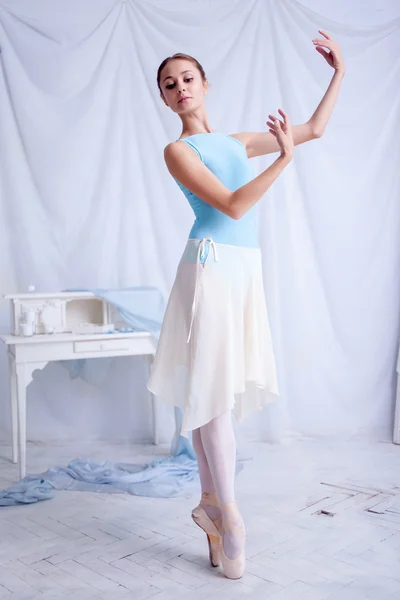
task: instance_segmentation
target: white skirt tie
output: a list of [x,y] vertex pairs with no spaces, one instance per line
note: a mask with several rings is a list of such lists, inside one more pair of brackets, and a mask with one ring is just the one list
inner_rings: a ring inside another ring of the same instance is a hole
[[[218,262],[218,255],[215,243],[211,237],[207,237],[202,239],[198,247],[196,262],[196,276],[194,296],[192,305],[191,314],[191,318],[188,338],[187,339],[187,343],[189,343],[191,336],[194,321],[197,305],[198,282],[201,265],[204,269],[208,256],[205,259],[205,256],[206,243],[209,242],[209,247],[211,247],[213,251],[214,257],[215,262]],[[204,259],[204,263],[200,262]]]

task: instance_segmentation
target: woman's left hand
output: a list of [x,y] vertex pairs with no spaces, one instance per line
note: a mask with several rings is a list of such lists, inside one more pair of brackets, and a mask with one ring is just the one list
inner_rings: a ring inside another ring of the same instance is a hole
[[331,36],[322,30],[318,30],[325,38],[314,38],[312,41],[317,51],[323,56],[330,66],[338,72],[344,73],[345,69],[344,60],[338,43],[333,40]]

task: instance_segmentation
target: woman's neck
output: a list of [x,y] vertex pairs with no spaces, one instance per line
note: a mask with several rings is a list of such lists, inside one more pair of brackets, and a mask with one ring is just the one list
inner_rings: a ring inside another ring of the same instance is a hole
[[198,130],[194,131],[190,130],[183,130],[180,136],[180,139],[187,137],[190,137],[194,135],[203,134],[215,133],[216,130],[210,129],[206,129],[208,130]]
[[215,130],[211,126],[207,118],[199,118],[194,115],[188,115],[186,119],[182,119],[182,128],[181,137],[187,137],[193,135],[205,133],[213,133]]

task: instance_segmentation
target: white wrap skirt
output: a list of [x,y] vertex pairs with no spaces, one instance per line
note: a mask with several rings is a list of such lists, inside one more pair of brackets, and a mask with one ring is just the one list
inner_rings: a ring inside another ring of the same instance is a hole
[[183,412],[181,435],[188,438],[188,432],[205,424],[228,410],[232,410],[239,422],[251,412],[260,409],[269,402],[276,400],[278,392],[276,369],[271,335],[264,292],[262,273],[262,258],[260,249],[215,243],[211,238],[189,239],[179,264],[165,313],[159,340],[147,387],[153,394],[170,404],[181,408]]

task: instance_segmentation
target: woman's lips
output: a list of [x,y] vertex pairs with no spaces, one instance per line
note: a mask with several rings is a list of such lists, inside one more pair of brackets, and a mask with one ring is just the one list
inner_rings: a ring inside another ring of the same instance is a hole
[[191,97],[185,97],[181,98],[178,102],[179,103],[181,103],[185,101],[186,100],[191,99]]

